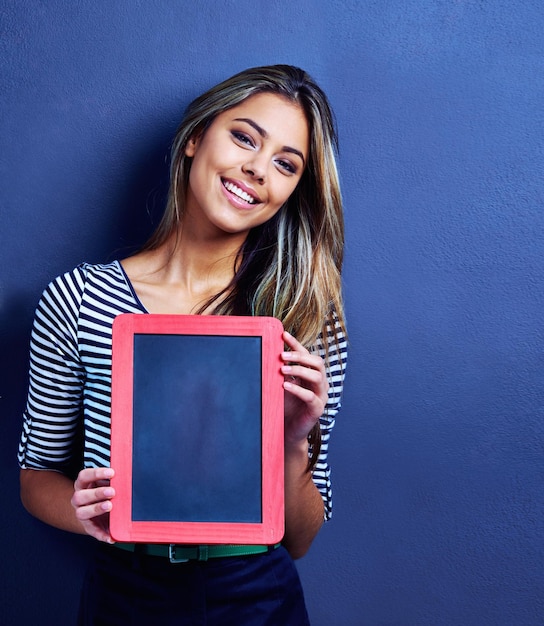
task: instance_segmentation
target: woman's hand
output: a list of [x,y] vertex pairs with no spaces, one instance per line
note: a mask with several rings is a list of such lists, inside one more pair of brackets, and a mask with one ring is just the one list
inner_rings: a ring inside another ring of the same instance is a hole
[[115,490],[109,485],[115,471],[111,468],[88,468],[80,471],[74,485],[74,493],[71,499],[71,503],[75,510],[76,517],[87,534],[103,542],[114,543],[109,531],[109,514],[113,505],[111,500],[115,495]]
[[282,353],[282,359],[285,364],[280,368],[285,377],[284,386],[285,392],[285,438],[286,446],[291,445],[297,446],[306,441],[309,434],[316,421],[323,413],[328,397],[328,385],[324,362],[321,356],[311,353],[289,333],[285,331],[283,335],[284,342],[291,349]]

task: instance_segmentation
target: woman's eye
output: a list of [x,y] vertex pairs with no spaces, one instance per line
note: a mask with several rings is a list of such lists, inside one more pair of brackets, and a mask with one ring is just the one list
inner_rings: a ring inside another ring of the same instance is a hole
[[296,173],[296,169],[293,165],[293,164],[288,161],[286,161],[282,159],[278,159],[276,162],[280,167],[281,168],[290,173]]
[[254,144],[251,138],[246,134],[242,132],[236,131],[232,131],[232,136],[238,141],[249,146],[254,147]]

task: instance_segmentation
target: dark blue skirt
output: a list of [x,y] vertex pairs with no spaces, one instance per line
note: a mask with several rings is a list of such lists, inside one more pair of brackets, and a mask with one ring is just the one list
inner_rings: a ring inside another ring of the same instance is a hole
[[82,592],[78,625],[83,626],[231,626],[305,626],[309,624],[301,583],[294,563],[285,549],[281,547],[264,554],[239,557],[214,558],[209,560],[172,564],[165,558],[128,552],[102,543],[89,569]]

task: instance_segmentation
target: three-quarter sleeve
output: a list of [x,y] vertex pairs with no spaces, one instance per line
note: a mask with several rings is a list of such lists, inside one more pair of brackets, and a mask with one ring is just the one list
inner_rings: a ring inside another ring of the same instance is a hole
[[78,352],[78,312],[84,285],[83,269],[78,268],[72,272],[59,277],[49,284],[43,293],[36,310],[31,337],[30,351],[29,389],[27,402],[23,417],[23,427],[19,447],[18,460],[21,467],[27,469],[67,471],[76,452],[75,443],[82,411],[82,393],[85,375]]
[[335,314],[333,321],[327,328],[326,336],[320,336],[317,343],[317,352],[326,360],[326,371],[329,385],[328,398],[323,415],[320,418],[321,435],[322,439],[320,453],[313,472],[313,479],[323,499],[324,505],[324,519],[329,520],[332,515],[332,501],[331,470],[327,459],[330,437],[341,402],[347,357],[347,341],[338,319]]

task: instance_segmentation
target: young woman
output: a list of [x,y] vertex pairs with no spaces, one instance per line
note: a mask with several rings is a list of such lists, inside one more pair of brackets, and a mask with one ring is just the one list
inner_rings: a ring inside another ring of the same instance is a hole
[[[343,253],[343,216],[335,159],[336,137],[331,110],[323,92],[304,71],[294,67],[281,65],[245,70],[208,91],[189,106],[173,143],[170,190],[165,214],[153,237],[137,255],[105,265],[83,264],[49,284],[37,308],[32,336],[30,386],[20,447],[22,501],[29,512],[55,527],[92,536],[102,542],[83,589],[80,613],[81,624],[249,624],[300,625],[308,622],[303,597],[293,560],[305,554],[323,522],[331,516],[331,493],[326,449],[340,400],[346,355],[340,273]],[[252,554],[240,555],[234,546],[209,547],[208,559],[172,564],[160,545],[116,545],[109,534],[108,515],[115,503],[115,493],[108,483],[116,468],[109,468],[109,417],[111,378],[111,324],[120,313],[274,315],[284,323],[286,351],[282,353],[285,396],[285,534],[281,547],[255,546]]]

